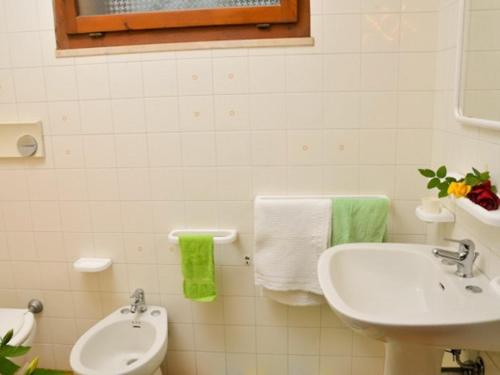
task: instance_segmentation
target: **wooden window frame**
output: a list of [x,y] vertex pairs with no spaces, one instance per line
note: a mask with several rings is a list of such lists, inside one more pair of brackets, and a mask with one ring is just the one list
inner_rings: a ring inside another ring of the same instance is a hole
[[54,9],[56,25],[57,48],[62,49],[102,47],[165,43],[177,43],[210,41],[281,38],[301,38],[310,36],[310,9],[309,0],[281,0],[280,5],[243,8],[202,9],[158,12],[131,13],[102,15],[78,15],[78,0],[54,0]]

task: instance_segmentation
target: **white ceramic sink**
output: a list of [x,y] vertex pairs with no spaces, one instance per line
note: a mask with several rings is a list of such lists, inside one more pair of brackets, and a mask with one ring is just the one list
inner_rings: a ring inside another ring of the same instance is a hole
[[148,310],[142,313],[131,314],[129,309],[125,307],[117,310],[99,322],[85,333],[77,342],[72,350],[70,358],[71,367],[77,375],[101,375],[105,374],[122,375],[148,375],[160,373],[159,367],[166,354],[167,348],[167,312],[163,307],[155,306],[148,306]]
[[[453,348],[500,351],[500,296],[490,284],[489,278],[476,269],[473,278],[460,278],[454,274],[455,267],[443,265],[432,253],[433,246],[406,244],[386,244],[350,244],[333,247],[322,254],[319,261],[318,270],[320,284],[329,304],[347,324],[355,330],[376,339],[386,342],[386,375],[432,375],[440,373],[442,353],[445,348]],[[483,292],[475,293],[468,286],[480,287]]]

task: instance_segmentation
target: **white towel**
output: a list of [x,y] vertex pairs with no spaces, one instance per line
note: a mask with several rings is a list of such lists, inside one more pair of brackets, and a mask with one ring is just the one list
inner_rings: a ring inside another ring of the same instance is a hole
[[[331,200],[327,199],[256,199],[255,204],[255,276],[256,284],[269,290],[268,294],[264,289],[264,294],[280,302],[295,305],[310,305],[319,303],[322,292],[318,282],[317,269],[317,263],[320,255],[329,245],[331,222]],[[275,292],[284,292],[281,295]],[[315,295],[306,295],[311,292]]]

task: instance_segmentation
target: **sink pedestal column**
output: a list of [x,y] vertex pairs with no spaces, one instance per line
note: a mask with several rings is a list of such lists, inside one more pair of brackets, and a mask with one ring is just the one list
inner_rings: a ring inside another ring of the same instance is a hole
[[385,368],[384,375],[440,375],[444,350],[427,346],[416,345],[405,343],[390,342],[385,344]]

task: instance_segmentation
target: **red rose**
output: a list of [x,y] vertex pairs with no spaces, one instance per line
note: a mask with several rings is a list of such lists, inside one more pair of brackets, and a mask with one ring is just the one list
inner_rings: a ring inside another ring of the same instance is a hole
[[489,211],[497,210],[500,205],[500,199],[492,190],[491,181],[487,181],[479,185],[474,186],[471,191],[467,196],[471,201]]

